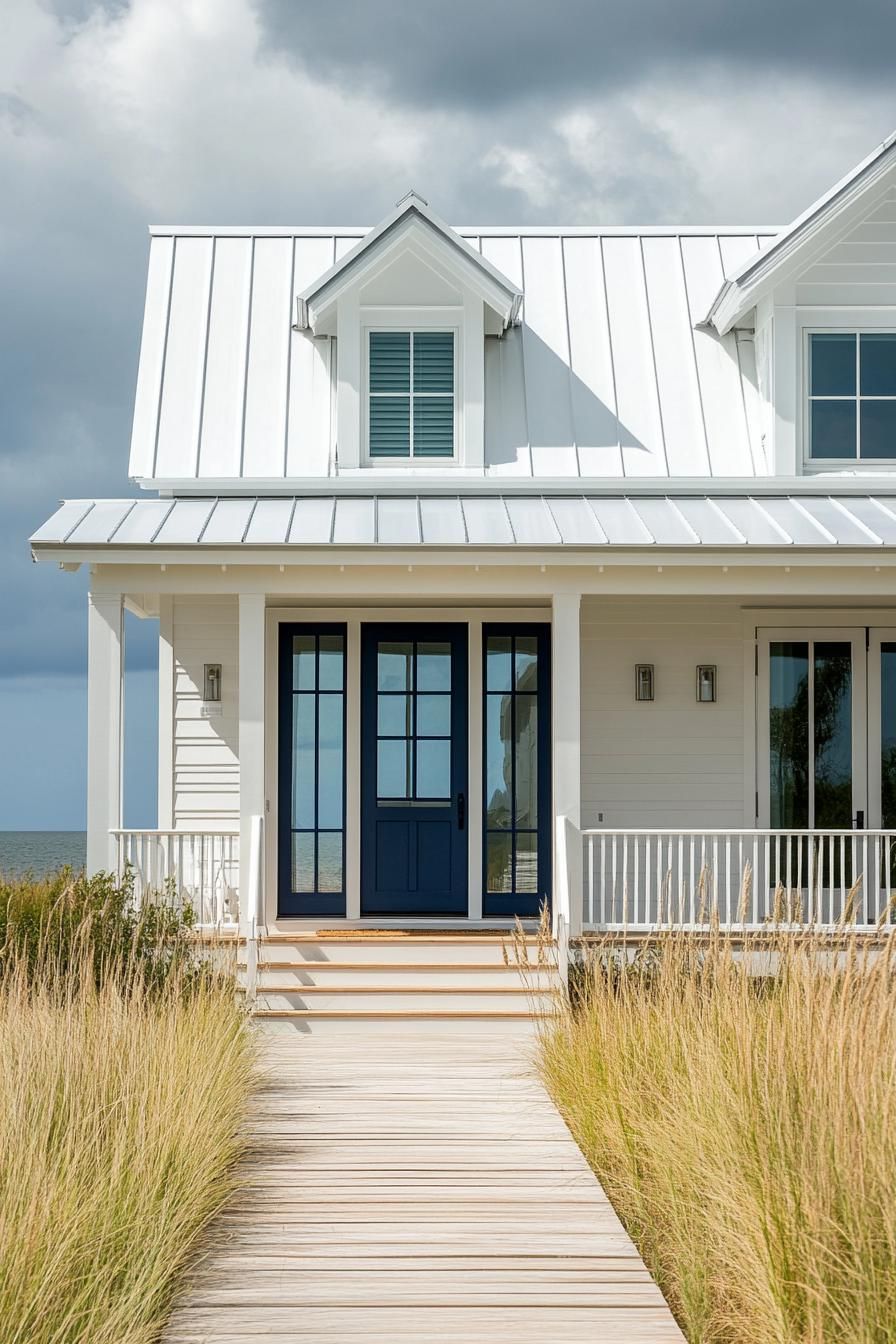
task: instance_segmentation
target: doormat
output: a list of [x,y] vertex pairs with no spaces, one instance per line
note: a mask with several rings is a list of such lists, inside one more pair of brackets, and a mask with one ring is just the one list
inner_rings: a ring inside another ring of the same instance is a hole
[[[412,937],[441,938],[463,937],[467,938],[505,936],[512,934],[513,926],[470,929],[464,927],[431,929],[424,927],[396,928],[319,928],[315,931],[318,938],[336,939],[381,938],[379,939]],[[529,933],[535,931],[523,925],[524,932]]]

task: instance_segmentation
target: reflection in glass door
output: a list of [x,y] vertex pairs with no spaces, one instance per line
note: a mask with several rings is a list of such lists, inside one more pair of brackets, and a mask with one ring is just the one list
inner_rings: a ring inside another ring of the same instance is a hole
[[[760,643],[759,720],[760,748],[759,798],[761,823],[775,832],[848,832],[866,825],[867,795],[866,748],[867,740],[865,630],[832,630],[766,631]],[[790,838],[772,845],[771,885],[786,888],[795,900],[810,879],[820,892],[851,887],[854,877],[854,847],[847,843]]]

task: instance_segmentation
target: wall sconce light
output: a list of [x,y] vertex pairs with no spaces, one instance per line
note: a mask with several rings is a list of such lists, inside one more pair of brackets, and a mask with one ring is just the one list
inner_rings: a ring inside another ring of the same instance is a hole
[[638,664],[635,668],[635,695],[636,701],[654,701],[654,664]]
[[717,698],[717,665],[698,665],[696,669],[696,698],[699,703],[714,703]]
[[222,665],[218,663],[204,664],[204,691],[203,698],[206,703],[219,703],[221,699]]

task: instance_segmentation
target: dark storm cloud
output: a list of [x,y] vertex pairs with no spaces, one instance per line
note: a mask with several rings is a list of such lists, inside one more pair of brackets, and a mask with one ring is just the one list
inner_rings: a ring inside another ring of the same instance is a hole
[[896,10],[893,0],[861,0],[846,7],[834,0],[756,0],[749,5],[726,0],[542,0],[455,0],[449,8],[429,0],[255,0],[271,49],[288,50],[311,70],[371,83],[397,102],[485,108],[560,95],[565,99],[594,94],[661,68],[677,67],[686,79],[688,64],[720,60],[745,67],[756,65],[893,83]]

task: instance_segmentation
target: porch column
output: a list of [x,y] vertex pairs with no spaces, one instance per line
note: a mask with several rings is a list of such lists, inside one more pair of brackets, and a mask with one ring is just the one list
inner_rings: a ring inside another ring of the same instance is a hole
[[121,826],[122,784],[123,640],[123,594],[98,594],[91,592],[88,596],[88,739],[87,762],[87,872],[91,875],[104,870],[114,871],[117,864],[117,841],[108,832]]
[[[580,615],[581,597],[579,593],[554,593],[552,599],[552,782],[554,818],[566,816],[577,829],[581,826],[581,714],[580,660],[581,656]],[[580,843],[568,857],[570,882],[570,933],[580,932],[582,913],[582,860]]]
[[[265,598],[263,594],[239,594],[238,739],[240,778],[240,912],[243,925],[251,848],[252,816],[266,816],[265,790]],[[265,907],[261,912],[261,922],[265,923],[270,893],[265,893]],[[266,835],[265,846],[272,841]]]

